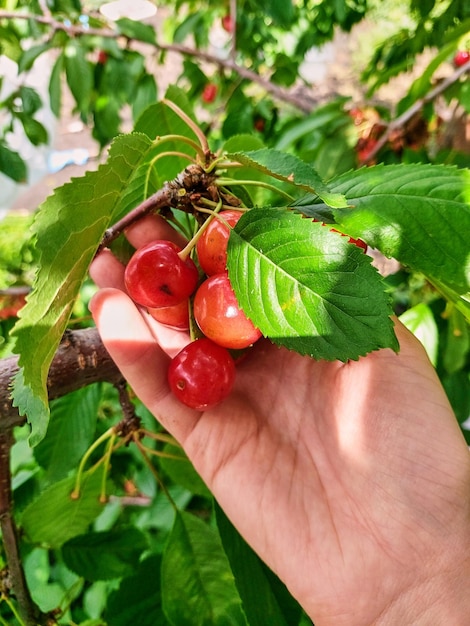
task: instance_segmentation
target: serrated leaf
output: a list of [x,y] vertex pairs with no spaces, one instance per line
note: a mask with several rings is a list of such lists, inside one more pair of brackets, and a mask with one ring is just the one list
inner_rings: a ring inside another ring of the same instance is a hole
[[113,219],[136,169],[144,159],[151,143],[145,135],[133,134],[117,138],[112,144],[107,162],[94,171],[59,188],[45,201],[36,214],[33,230],[37,241],[36,248],[39,255],[38,268],[33,287],[12,334],[16,339],[15,352],[20,355],[19,363],[24,372],[14,380],[14,401],[21,414],[26,414],[32,426],[30,445],[36,445],[46,433],[48,416],[47,376],[50,364],[67,324],[78,292],[106,228]]
[[277,344],[318,359],[347,361],[351,359],[355,360],[373,350],[386,347],[397,349],[398,345],[390,318],[391,308],[379,274],[371,264],[371,259],[344,237],[323,226],[287,209],[275,208],[251,209],[244,214],[232,231],[228,245],[228,270],[231,283],[241,307],[263,334]]
[[250,626],[298,626],[302,609],[283,584],[267,567],[239,534],[218,504],[216,502],[215,507],[217,524],[223,545],[231,566],[237,588],[241,597],[245,614]]
[[62,547],[62,555],[65,563],[68,568],[88,581],[109,580],[130,575],[136,570],[142,554],[148,547],[146,536],[135,527],[129,527],[97,532],[90,532],[74,537],[66,542]]
[[[333,209],[334,217],[341,230],[354,237],[364,239],[368,244],[416,271],[423,273],[448,299],[456,303],[470,321],[470,271],[468,234],[470,230],[470,171],[441,165],[410,164],[369,167],[345,174],[329,182],[331,188],[345,195],[352,208]],[[308,209],[301,209],[304,214],[311,215]]]
[[101,386],[95,384],[66,395],[56,400],[51,403],[51,417],[47,435],[34,449],[34,456],[39,465],[46,470],[46,479],[52,483],[64,478],[71,470],[77,467],[81,458],[93,441],[95,433],[98,409],[101,397]]
[[322,180],[314,168],[294,155],[276,150],[267,148],[259,150],[242,152],[236,152],[227,156],[232,159],[259,170],[276,178],[299,188],[305,191],[315,193],[328,205],[334,207],[339,207],[348,206],[344,197],[338,193],[331,192],[329,188]]
[[199,519],[186,512],[177,512],[175,523],[164,552],[162,564],[162,603],[165,614],[173,626],[248,626],[230,568],[219,537],[215,530]]
[[21,519],[21,526],[28,539],[32,542],[52,548],[59,548],[71,538],[84,533],[103,509],[103,505],[99,500],[102,476],[100,471],[96,471],[92,474],[84,475],[80,497],[76,499],[70,498],[75,484],[75,477],[70,477],[59,482],[44,490],[38,498],[24,509]]

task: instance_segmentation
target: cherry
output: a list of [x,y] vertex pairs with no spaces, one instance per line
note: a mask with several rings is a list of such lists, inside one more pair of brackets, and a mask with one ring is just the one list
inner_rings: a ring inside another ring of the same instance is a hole
[[185,300],[195,291],[199,278],[197,267],[191,258],[181,259],[178,254],[181,249],[172,242],[164,240],[156,240],[138,249],[131,258],[126,267],[124,276],[126,287],[130,297],[137,303],[146,307],[155,308],[173,306]]
[[106,51],[102,50],[99,50],[97,59],[97,63],[101,65],[105,65],[108,59],[108,55]]
[[223,347],[231,349],[242,349],[248,347],[261,337],[261,333],[253,324],[239,307],[235,294],[231,286],[227,273],[212,275],[202,283],[196,292],[193,307],[194,318],[204,335]]
[[231,230],[230,226],[234,226],[241,217],[242,212],[236,210],[228,209],[219,213],[222,220],[215,217],[207,227],[196,244],[196,250],[200,265],[203,270],[208,276],[224,272],[226,270],[227,256],[227,245]]
[[202,98],[203,102],[208,104],[213,102],[215,99],[217,95],[218,88],[216,87],[218,86],[213,83],[207,83],[204,88],[202,94]]
[[470,51],[466,50],[461,50],[456,52],[454,56],[453,61],[454,66],[459,67],[466,64],[470,59]]
[[231,391],[235,380],[235,362],[228,351],[205,337],[194,341],[184,347],[171,361],[168,370],[168,382],[172,392],[179,401],[192,408],[201,411],[214,407],[227,397]]
[[189,330],[189,303],[187,299],[175,305],[167,307],[152,308],[148,307],[148,313],[156,320],[164,325],[183,330]]
[[234,22],[231,16],[231,15],[228,14],[223,16],[221,21],[222,25],[222,27],[226,32],[231,33],[234,31]]

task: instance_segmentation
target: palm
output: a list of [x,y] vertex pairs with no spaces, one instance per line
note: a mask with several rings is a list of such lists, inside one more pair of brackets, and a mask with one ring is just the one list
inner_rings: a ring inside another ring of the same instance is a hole
[[[105,344],[139,397],[181,444],[231,520],[259,554],[285,582],[318,624],[369,624],[410,585],[418,585],[424,562],[439,570],[447,565],[435,559],[434,546],[449,541],[448,559],[453,559],[455,547],[449,527],[465,535],[468,521],[461,499],[468,498],[470,475],[468,451],[443,392],[420,346],[402,326],[397,326],[401,347],[400,356],[385,349],[349,364],[317,362],[261,341],[238,367],[235,391],[222,405],[201,415],[179,404],[170,394],[166,379],[168,359],[157,343],[169,352],[183,340],[180,333],[164,331],[156,324],[143,318],[124,293],[115,289],[101,291],[92,308]],[[99,285],[120,287],[120,270],[109,257],[95,263],[93,272]]]
[[[443,394],[435,387],[434,374],[420,348],[401,328],[402,352],[400,358],[386,350],[350,364],[316,362],[266,345],[238,370],[238,385],[231,399],[219,409],[201,417],[185,440],[185,448],[228,515],[266,561],[280,574],[297,597],[310,597],[310,611],[319,624],[330,623],[350,623],[353,614],[359,623],[370,624],[386,599],[381,593],[371,602],[370,589],[378,580],[397,579],[404,583],[400,570],[405,568],[409,573],[408,585],[416,580],[424,559],[433,559],[433,541],[446,534],[461,504],[461,489],[469,486],[468,453]],[[398,399],[404,396],[414,409],[414,420]],[[389,588],[389,602],[403,589]],[[439,405],[445,407],[448,419],[443,423]],[[358,610],[364,610],[363,622],[358,619]],[[432,518],[431,524],[423,526],[423,519]]]

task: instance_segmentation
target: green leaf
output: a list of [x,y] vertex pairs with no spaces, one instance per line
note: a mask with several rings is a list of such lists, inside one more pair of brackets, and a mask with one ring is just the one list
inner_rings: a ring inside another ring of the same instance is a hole
[[84,116],[87,112],[89,107],[93,83],[93,79],[91,64],[87,61],[85,50],[76,38],[68,42],[64,50],[64,54],[65,68],[67,83],[70,89],[80,111]]
[[217,503],[215,507],[217,524],[225,551],[229,560],[237,588],[240,594],[247,619],[251,626],[298,626],[302,608],[290,594],[285,586],[267,567],[236,530]]
[[49,84],[49,95],[51,110],[56,117],[60,116],[62,97],[62,73],[64,69],[64,55],[60,54],[57,58],[54,64],[50,75]]
[[102,511],[104,506],[99,500],[102,476],[100,470],[93,473],[85,475],[83,480],[81,493],[79,499],[72,499],[71,495],[75,484],[75,477],[70,477],[59,482],[44,490],[38,498],[24,509],[21,519],[21,526],[29,541],[52,548],[59,548],[67,541],[73,537],[85,533],[90,525]]
[[35,146],[43,144],[47,144],[48,140],[48,134],[46,128],[39,122],[33,118],[28,115],[24,114],[18,114],[17,116],[21,121],[24,130],[27,137],[31,143]]
[[18,153],[9,149],[5,144],[0,141],[0,172],[1,172],[16,182],[25,182],[27,177],[27,171],[25,163]]
[[151,555],[140,563],[136,568],[135,574],[122,580],[118,588],[110,594],[104,616],[108,624],[115,626],[127,626],[134,624],[141,626],[165,626],[169,624],[163,613],[161,605],[160,582],[161,559],[160,555]]
[[175,483],[184,487],[193,493],[199,495],[206,497],[211,498],[211,493],[193,466],[181,447],[174,444],[166,443],[162,451],[166,456],[161,456],[159,459],[160,466],[166,475]]
[[447,338],[443,358],[443,364],[446,371],[451,374],[457,372],[465,367],[470,349],[470,328],[463,315],[453,307],[449,314],[449,321],[447,329]]
[[266,148],[259,150],[233,153],[228,155],[231,158],[244,164],[255,168],[278,179],[295,186],[305,191],[315,193],[328,205],[334,207],[340,207],[347,206],[345,199],[341,194],[331,192],[315,170],[308,164],[302,161],[294,155]]
[[36,248],[39,255],[38,268],[33,287],[13,332],[16,341],[15,350],[20,356],[19,363],[24,372],[15,379],[14,390],[14,400],[22,415],[26,414],[32,426],[30,445],[38,444],[47,430],[48,414],[47,377],[51,361],[66,327],[77,295],[98,246],[106,229],[115,216],[122,198],[127,192],[135,171],[144,159],[151,143],[145,135],[134,134],[117,138],[111,147],[107,163],[102,165],[96,170],[59,188],[45,201],[36,214],[33,230],[37,241]]
[[215,530],[196,517],[184,512],[177,512],[175,523],[165,549],[162,564],[162,603],[165,614],[173,626],[248,626],[230,567],[219,537]]
[[132,108],[133,118],[136,120],[147,107],[156,102],[157,98],[157,85],[153,76],[146,74],[137,83],[135,92],[132,98]]
[[91,532],[74,537],[66,542],[62,547],[62,555],[68,568],[88,581],[107,580],[131,575],[137,568],[141,555],[148,548],[146,536],[135,527],[130,527],[98,532]]
[[[371,246],[378,249],[388,257],[395,258],[404,265],[425,275],[444,296],[455,304],[470,321],[470,275],[468,234],[470,230],[470,171],[439,165],[410,164],[368,167],[342,175],[329,183],[333,190],[346,196],[352,208],[334,209],[334,216],[340,230],[354,237],[363,239]],[[307,209],[301,211],[307,215],[311,213]]]
[[439,344],[438,329],[432,310],[424,303],[419,303],[406,311],[400,316],[400,320],[421,342],[425,348],[431,362],[435,366],[437,362],[437,357]]
[[40,109],[42,105],[42,101],[40,96],[36,90],[32,88],[22,85],[19,90],[19,95],[21,99],[22,103],[22,110],[24,114],[32,116]]
[[31,69],[36,59],[42,54],[47,51],[51,49],[51,43],[45,43],[32,46],[24,51],[18,61],[18,74]]
[[355,360],[373,350],[385,347],[398,348],[390,318],[391,308],[380,276],[371,263],[371,259],[345,237],[331,231],[320,223],[305,219],[299,214],[283,208],[259,209],[255,208],[244,214],[232,231],[228,245],[228,269],[231,283],[241,307],[263,334],[275,343],[317,359],[336,360]]
[[126,18],[117,19],[115,23],[120,33],[126,37],[150,44],[156,45],[155,30],[153,26]]
[[95,384],[66,395],[56,400],[51,403],[51,417],[47,435],[34,449],[34,456],[39,465],[46,470],[46,479],[52,483],[64,478],[71,470],[77,467],[81,458],[93,441],[95,434],[98,409],[101,397],[101,386]]

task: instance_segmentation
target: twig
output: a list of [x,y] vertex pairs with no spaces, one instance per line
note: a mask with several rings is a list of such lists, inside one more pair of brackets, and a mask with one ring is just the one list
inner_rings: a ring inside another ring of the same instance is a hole
[[3,545],[7,562],[12,592],[16,598],[19,614],[25,626],[36,626],[41,623],[39,609],[32,600],[26,581],[19,551],[16,526],[13,516],[13,503],[11,482],[10,455],[13,439],[11,428],[0,429],[0,525]]
[[[278,100],[285,102],[307,113],[312,111],[313,107],[317,104],[317,100],[308,96],[291,92],[273,83],[268,79],[249,69],[236,63],[233,57],[225,59],[204,51],[177,44],[164,44],[155,42],[151,44],[157,51],[174,52],[184,56],[197,58],[209,64],[235,72],[241,77],[260,86]],[[91,36],[111,38],[118,38],[122,36],[120,32],[113,29],[84,27],[61,22],[49,16],[30,13],[0,10],[0,19],[15,19],[32,20],[49,27],[55,31],[62,31],[73,37],[80,36]],[[127,40],[132,39],[127,36]]]
[[[105,382],[116,383],[121,380],[122,376],[103,345],[96,328],[90,328],[67,332],[55,355],[50,368],[48,378],[48,393],[50,399],[57,398],[96,382]],[[18,371],[18,359],[16,356],[0,359],[0,430],[23,424],[25,419],[19,415],[18,411],[12,404],[10,393],[10,388],[14,377]]]
[[170,190],[166,184],[164,187],[145,200],[127,214],[120,220],[105,231],[104,235],[96,254],[100,252],[119,236],[127,228],[151,212],[160,210],[169,206],[171,201],[170,194]]
[[454,71],[451,75],[444,79],[424,96],[416,101],[406,110],[400,115],[388,123],[383,133],[377,141],[374,146],[367,154],[367,157],[361,162],[364,164],[371,162],[377,154],[384,146],[388,141],[393,132],[401,128],[417,114],[423,109],[425,105],[434,100],[456,82],[464,74],[470,71],[470,60],[467,63]]

